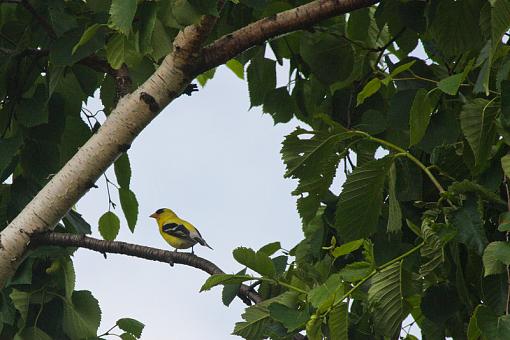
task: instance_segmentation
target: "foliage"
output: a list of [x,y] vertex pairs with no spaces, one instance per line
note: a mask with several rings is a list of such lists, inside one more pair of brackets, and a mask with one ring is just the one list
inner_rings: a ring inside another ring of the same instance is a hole
[[[506,0],[431,0],[383,0],[377,5],[321,22],[305,30],[289,33],[252,48],[226,63],[236,76],[248,82],[251,107],[259,106],[279,124],[296,117],[303,124],[283,140],[282,158],[287,168],[286,177],[297,179],[298,210],[302,220],[303,240],[288,252],[281,252],[277,241],[257,250],[241,247],[234,250],[234,258],[244,268],[237,275],[213,275],[202,287],[203,291],[223,284],[223,303],[230,304],[241,282],[253,281],[264,302],[247,308],[233,332],[247,339],[287,339],[300,332],[312,339],[382,339],[399,337],[405,319],[412,316],[424,339],[505,339],[510,337],[506,281],[510,259],[507,176],[510,172],[510,49],[509,44],[510,6]],[[133,89],[149,77],[171,49],[171,42],[182,27],[197,22],[204,13],[220,17],[210,37],[211,41],[259,19],[307,2],[286,0],[229,1],[219,13],[215,2],[202,0],[120,1],[75,1],[53,0],[46,2],[0,2],[0,201],[1,221],[12,220],[49,179],[95,131],[103,114],[108,116],[118,99],[115,71],[124,66],[129,70]],[[113,333],[99,334],[100,307],[89,291],[74,291],[74,272],[70,258],[73,251],[48,246],[29,251],[20,268],[0,294],[0,338],[65,338],[104,337]],[[114,163],[117,186],[107,177],[106,186],[118,189],[120,206],[132,232],[137,224],[138,202],[130,186],[131,170],[126,153]],[[106,240],[114,240],[120,228],[113,197],[98,223],[101,234]],[[70,211],[55,230],[81,234],[90,233],[90,226],[76,211]],[[130,318],[117,321],[123,339],[139,338],[144,325]],[[81,104],[99,89],[105,112],[87,112]],[[289,68],[289,83],[277,87],[276,69],[282,63]],[[342,169],[347,177],[339,195],[333,179]],[[215,75],[212,69],[196,78],[202,86]]]

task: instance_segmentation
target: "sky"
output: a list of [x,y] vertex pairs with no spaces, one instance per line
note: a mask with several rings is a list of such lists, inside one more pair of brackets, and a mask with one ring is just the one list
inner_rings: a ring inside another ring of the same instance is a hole
[[[190,97],[182,96],[163,110],[135,141],[129,151],[132,170],[131,187],[136,194],[139,204],[138,222],[134,233],[129,232],[119,204],[115,211],[123,223],[117,240],[165,249],[171,249],[160,236],[155,221],[148,216],[160,207],[172,208],[182,218],[194,224],[214,250],[198,246],[194,248],[197,255],[211,260],[227,273],[234,273],[243,268],[232,258],[232,250],[240,246],[257,248],[274,241],[280,241],[284,249],[290,249],[302,239],[301,224],[295,207],[296,199],[290,194],[297,184],[292,180],[284,179],[284,166],[279,153],[283,138],[298,125],[297,121],[275,126],[270,115],[263,115],[259,108],[250,109],[246,82],[239,79],[227,68],[220,68],[212,81]],[[227,308],[221,303],[221,287],[198,293],[208,274],[191,267],[154,262],[110,253],[105,260],[102,254],[80,248],[74,256],[78,290],[90,290],[99,301],[102,311],[101,332],[110,329],[118,318],[131,317],[145,323],[142,339],[240,339],[230,335],[245,306],[238,298]],[[97,181],[99,188],[90,190],[77,204],[77,209],[93,227],[93,236],[98,237],[97,222],[100,216],[109,209],[104,177]],[[100,100],[91,99],[86,106],[94,112],[101,108]],[[111,168],[107,173],[111,180],[116,178]],[[286,74],[279,74],[279,78],[286,79]]]

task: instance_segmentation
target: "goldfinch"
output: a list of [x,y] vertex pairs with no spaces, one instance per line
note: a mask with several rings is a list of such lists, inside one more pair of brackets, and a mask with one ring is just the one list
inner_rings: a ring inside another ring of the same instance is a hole
[[193,246],[198,243],[203,246],[213,249],[206,242],[202,237],[199,231],[190,223],[181,219],[171,210],[167,208],[162,208],[150,215],[151,218],[155,218],[158,224],[160,233],[168,244],[175,248],[175,252],[179,249],[186,249],[191,247],[193,252]]

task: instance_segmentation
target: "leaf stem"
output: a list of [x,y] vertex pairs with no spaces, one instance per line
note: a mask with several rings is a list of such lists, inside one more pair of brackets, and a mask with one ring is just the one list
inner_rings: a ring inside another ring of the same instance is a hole
[[404,156],[413,162],[425,172],[425,173],[430,179],[434,185],[440,193],[444,193],[445,190],[434,175],[431,172],[423,163],[410,153],[404,149],[392,143],[385,140],[374,137],[362,131],[355,131],[362,135],[366,138],[387,147],[388,148],[398,152],[397,156]]

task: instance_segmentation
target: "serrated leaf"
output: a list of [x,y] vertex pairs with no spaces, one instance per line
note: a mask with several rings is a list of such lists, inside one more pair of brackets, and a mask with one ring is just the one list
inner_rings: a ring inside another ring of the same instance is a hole
[[380,89],[381,85],[381,80],[377,78],[373,78],[373,79],[369,81],[357,95],[357,102],[356,106],[358,106],[362,104],[368,98],[374,94]]
[[101,320],[101,311],[98,302],[89,291],[75,291],[72,295],[72,302],[64,303],[64,309],[62,325],[64,331],[70,338],[79,339],[89,337],[95,337]]
[[328,315],[328,325],[330,337],[330,340],[349,340],[348,331],[349,326],[348,311],[348,303],[340,303],[331,310]]
[[249,93],[251,106],[258,106],[263,104],[266,95],[276,87],[276,80],[275,61],[261,57],[253,58],[247,69],[247,76]]
[[430,219],[425,219],[422,224],[421,230],[421,234],[424,240],[424,244],[420,250],[421,256],[426,258],[426,263],[424,259],[419,271],[421,276],[425,276],[429,274],[436,268],[444,262],[444,242],[440,238],[432,227],[433,223]]
[[252,280],[257,279],[250,275],[238,274],[215,274],[210,276],[202,286],[200,292],[209,290],[214,287],[221,284],[223,285],[228,284],[239,284],[243,282]]
[[375,328],[379,333],[389,337],[393,336],[400,327],[403,317],[403,303],[401,281],[401,262],[397,262],[375,274],[372,279],[372,283],[368,292],[368,302]]
[[285,123],[291,120],[296,109],[296,107],[293,97],[292,99],[285,87],[281,87],[274,89],[267,92],[264,98],[263,109],[264,112],[270,114],[273,118],[275,124],[280,123]]
[[118,191],[119,191],[119,198],[121,206],[129,228],[133,233],[136,225],[138,214],[138,202],[134,193],[129,189],[120,187]]
[[260,248],[257,252],[267,254],[265,255],[270,256],[272,255],[276,252],[281,249],[281,245],[279,241],[275,242],[269,243]]
[[114,170],[117,180],[118,186],[125,188],[129,188],[130,184],[131,174],[131,168],[129,158],[127,153],[123,153],[114,163]]
[[131,27],[137,8],[137,0],[113,0],[110,9],[110,20],[108,24],[109,27],[117,30],[126,36],[131,32]]
[[133,335],[137,338],[140,338],[145,325],[139,321],[131,318],[124,318],[117,320],[116,325],[122,330]]
[[234,59],[229,59],[231,60],[227,61],[225,65],[239,78],[243,80],[244,80],[244,65],[239,62],[238,60]]
[[23,323],[26,321],[29,307],[29,304],[30,294],[16,289],[12,289],[11,293],[9,295],[10,299],[11,299],[13,304],[16,309],[20,314],[22,321],[23,319]]
[[87,28],[82,35],[80,39],[76,45],[72,48],[72,54],[74,54],[78,48],[84,45],[88,42],[90,41],[100,28],[106,26],[105,24],[101,24],[95,23]]
[[114,240],[117,236],[120,229],[120,221],[116,214],[110,211],[108,211],[100,217],[98,222],[99,228],[98,228],[101,235],[105,240]]
[[351,175],[348,176],[342,188],[337,205],[335,227],[344,240],[349,241],[367,237],[375,231],[378,222],[382,204],[382,194],[386,176],[389,169],[393,161],[393,157],[386,157],[381,159],[371,161],[361,166],[355,168]]
[[76,276],[73,263],[69,258],[64,259],[66,260],[61,260],[60,262],[61,264],[64,277],[65,296],[70,302],[75,288]]
[[304,327],[310,316],[307,309],[303,309],[299,310],[294,309],[279,303],[274,303],[269,305],[269,309],[270,317],[275,320],[281,322],[285,328],[287,328],[288,332],[294,332],[295,330],[304,328]]
[[242,264],[260,274],[266,276],[271,277],[275,277],[276,273],[275,267],[268,255],[262,252],[256,252],[252,249],[243,247],[239,247],[233,251],[233,255],[236,261]]
[[[238,292],[241,285],[241,283],[236,283],[238,284],[224,284],[224,286],[222,290],[222,301],[224,305],[228,307],[237,295]],[[235,275],[245,275],[246,271],[246,268],[244,268]]]
[[257,305],[255,305],[245,309],[247,310],[241,316],[246,321],[236,322],[234,329],[233,334],[241,336],[246,339],[261,339],[266,327],[270,321],[268,317],[269,315],[267,308]]
[[306,334],[308,339],[311,340],[321,340],[323,339],[322,328],[321,330],[322,322],[322,318],[317,317],[317,315],[312,315],[312,316],[306,325]]
[[388,214],[387,231],[391,233],[400,232],[402,227],[402,214],[401,210],[400,205],[397,198],[396,181],[397,176],[395,164],[392,164],[389,171],[388,182],[388,189],[389,201]]
[[460,116],[461,129],[471,148],[475,157],[476,165],[485,162],[488,157],[490,147],[492,146],[495,133],[494,120],[497,111],[495,106],[491,106],[490,102],[484,99],[477,98],[464,104]]
[[425,134],[427,130],[430,120],[431,114],[433,109],[426,89],[419,89],[416,93],[415,97],[413,101],[410,113],[409,121],[410,129],[410,145],[414,145],[420,142]]
[[316,308],[320,311],[324,311],[333,305],[336,299],[343,295],[343,287],[341,275],[337,274],[334,274],[329,277],[325,283],[314,288],[309,291],[307,295],[307,300]]
[[457,236],[458,241],[464,244],[468,247],[474,250],[477,254],[482,255],[484,249],[488,242],[483,225],[482,218],[477,206],[475,198],[471,196],[464,203],[462,207],[452,213],[451,221],[458,231]]
[[505,266],[510,265],[510,244],[506,242],[499,241],[495,241],[488,244],[484,251],[483,256],[484,272],[484,276],[486,276],[505,272]]

